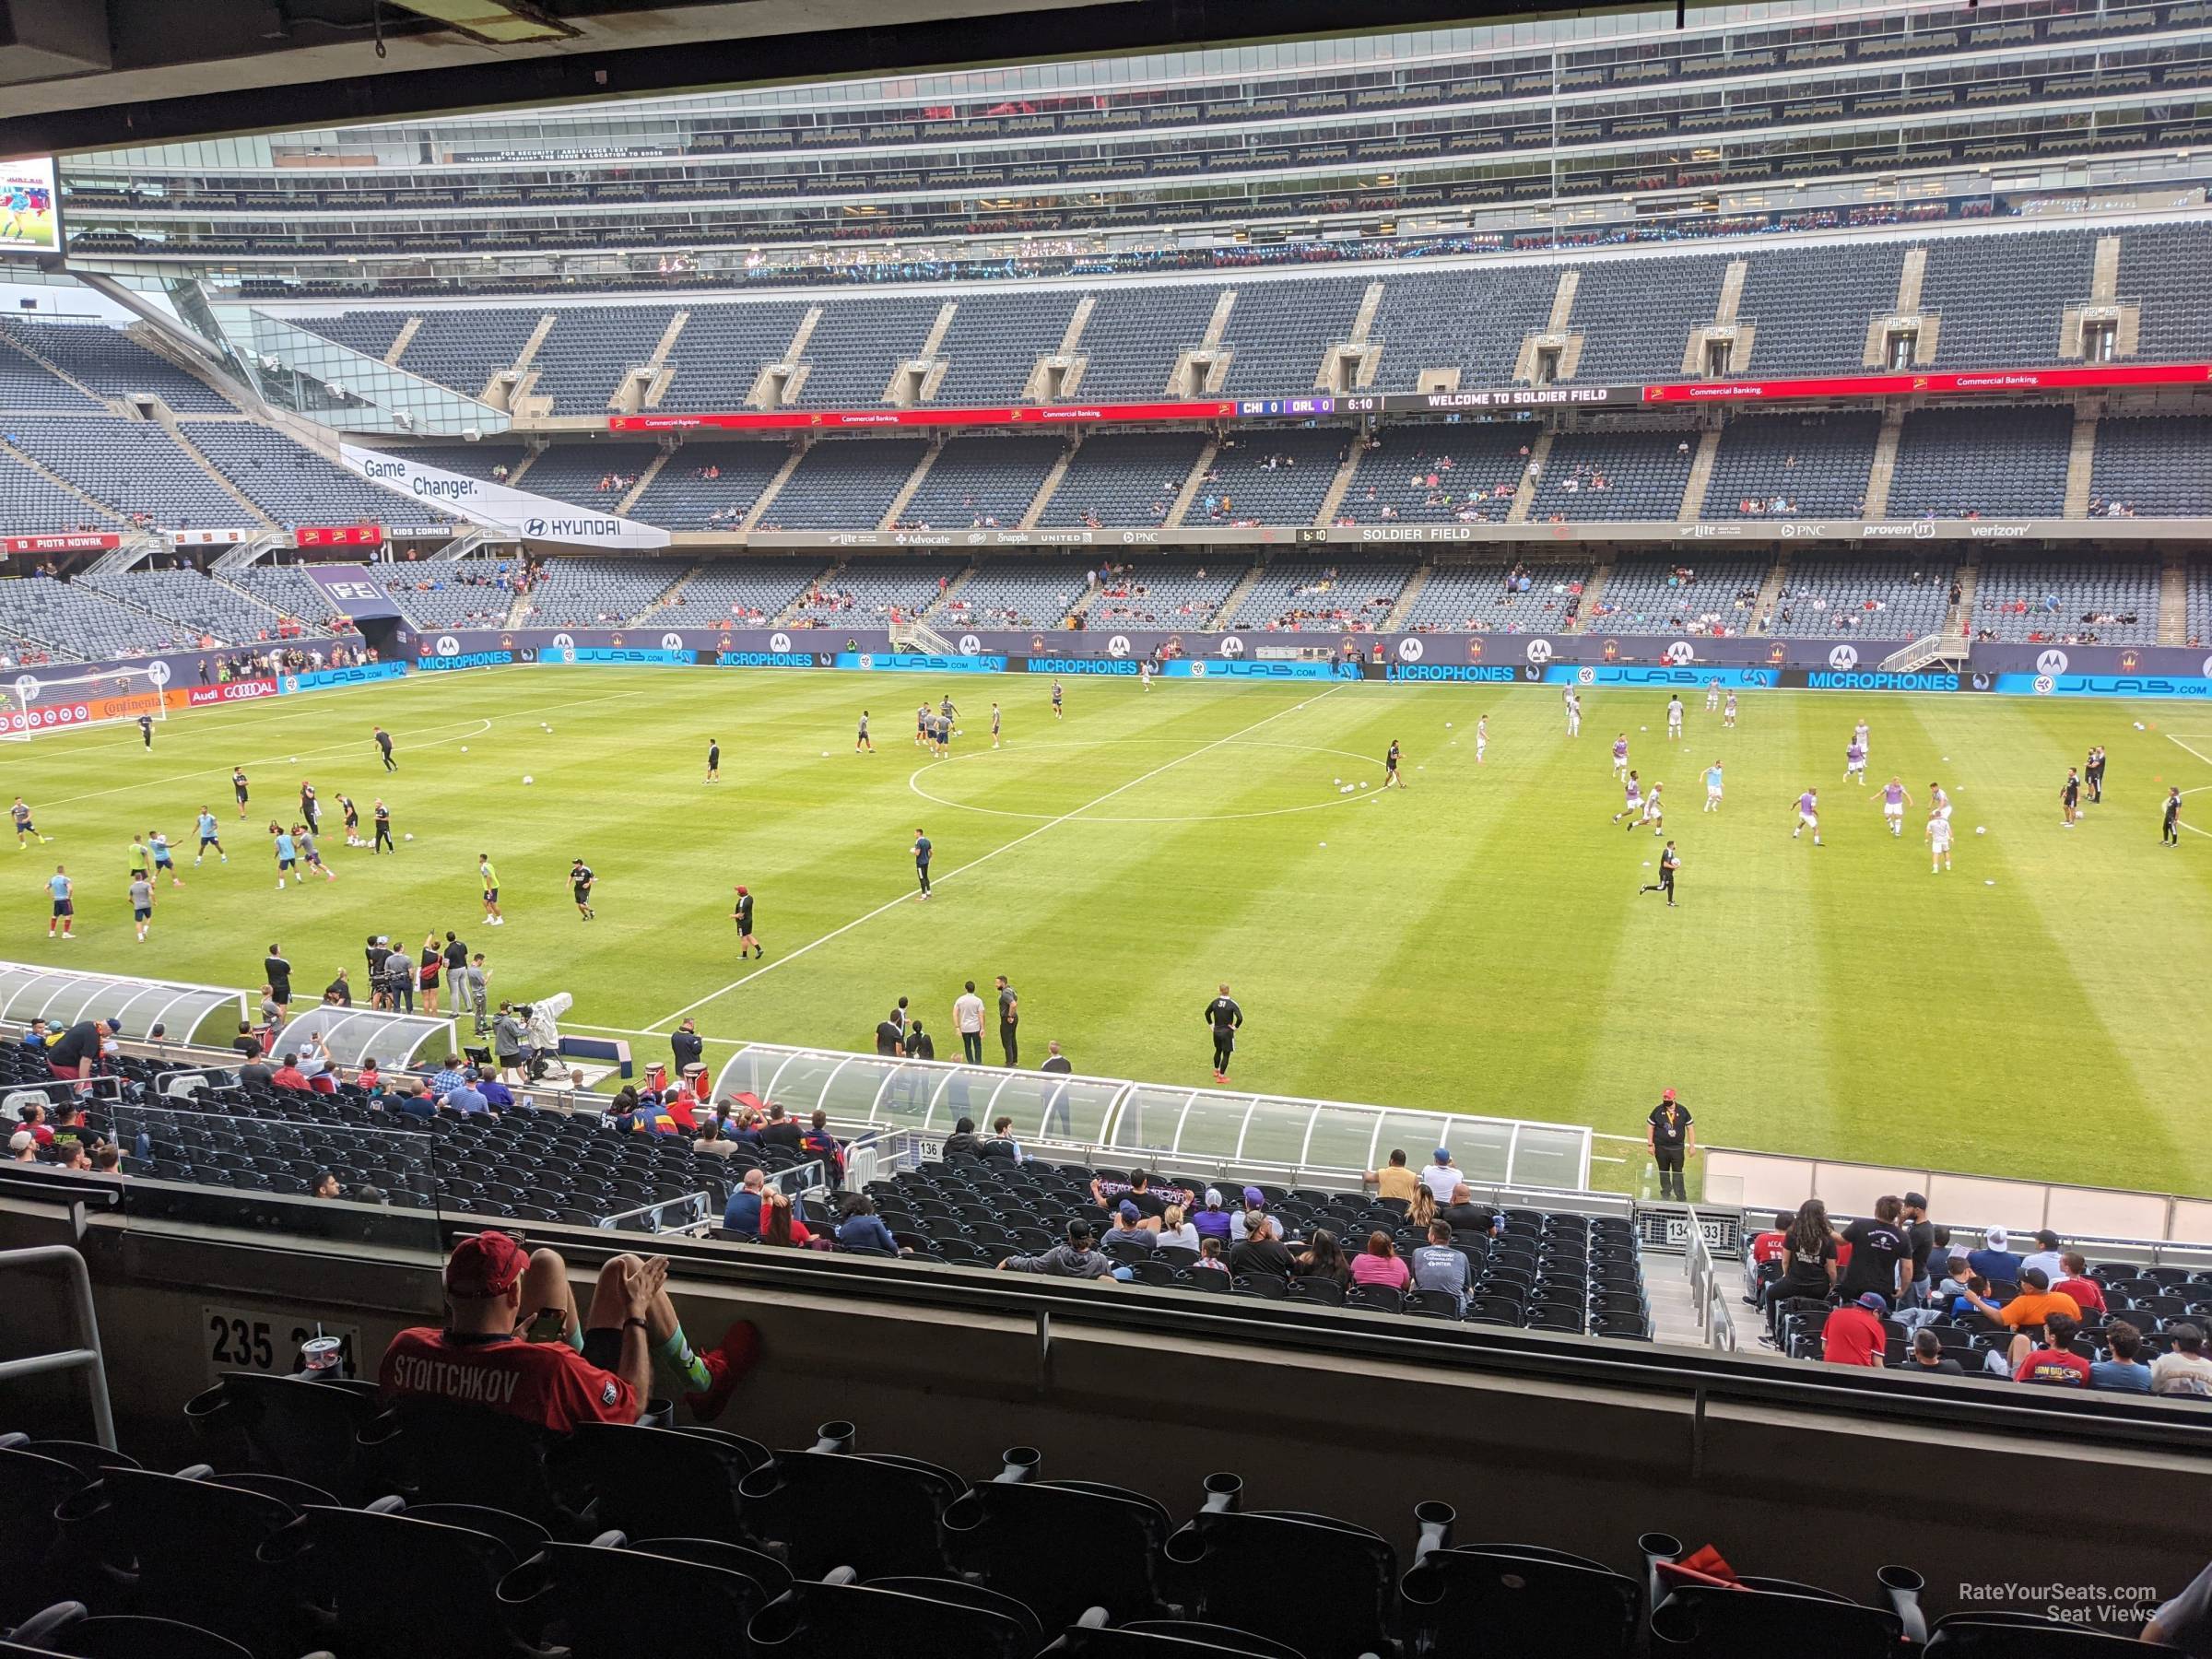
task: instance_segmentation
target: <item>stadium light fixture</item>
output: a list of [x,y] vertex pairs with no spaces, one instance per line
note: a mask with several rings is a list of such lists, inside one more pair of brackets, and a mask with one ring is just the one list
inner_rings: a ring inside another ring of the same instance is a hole
[[486,44],[505,45],[548,42],[578,38],[582,31],[557,19],[524,0],[394,0],[402,8],[435,21],[462,35]]

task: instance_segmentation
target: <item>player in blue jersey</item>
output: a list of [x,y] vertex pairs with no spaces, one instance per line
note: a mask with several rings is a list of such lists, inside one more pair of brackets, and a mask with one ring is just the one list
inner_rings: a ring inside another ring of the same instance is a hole
[[1703,811],[1717,812],[1721,810],[1724,792],[1724,775],[1722,763],[1717,760],[1705,771],[1706,798]]
[[57,926],[62,938],[73,937],[73,881],[67,875],[65,865],[57,865],[54,875],[45,881],[53,902],[49,928],[49,939],[55,937]]

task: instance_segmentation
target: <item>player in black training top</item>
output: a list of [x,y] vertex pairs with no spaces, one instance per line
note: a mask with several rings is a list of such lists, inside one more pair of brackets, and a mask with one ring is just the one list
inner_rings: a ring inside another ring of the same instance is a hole
[[396,764],[393,755],[393,744],[390,735],[382,726],[372,726],[373,739],[380,752],[384,769],[387,772],[396,771]]
[[2162,845],[2179,847],[2178,832],[2183,805],[2182,792],[2178,786],[2171,786],[2169,796],[2164,805],[2163,817]]
[[912,850],[915,863],[921,900],[925,900],[931,897],[930,864],[934,849],[924,831],[918,828]]
[[1674,841],[1668,841],[1665,845],[1659,862],[1659,877],[1657,882],[1640,887],[1639,894],[1657,892],[1664,894],[1668,908],[1676,908],[1675,888],[1677,873],[1681,865]]
[[240,817],[242,820],[246,816],[249,794],[248,778],[242,768],[234,767],[232,780],[233,789]]
[[1212,1069],[1216,1082],[1228,1082],[1228,1067],[1234,1050],[1237,1031],[1244,1020],[1240,1006],[1230,997],[1229,983],[1222,982],[1218,996],[1206,1005],[1203,1016],[1212,1033],[1213,1042]]
[[573,898],[579,911],[581,919],[587,921],[594,919],[595,912],[590,901],[595,876],[580,857],[573,860],[569,877],[571,886]]
[[1382,788],[1387,789],[1394,786],[1404,788],[1406,784],[1399,770],[1401,752],[1400,744],[1394,739],[1389,747],[1385,759],[1386,778]]
[[136,723],[141,732],[145,748],[150,749],[153,739],[153,724],[149,716],[142,715],[137,718]]
[[739,935],[741,960],[749,950],[756,959],[765,954],[754,935],[754,919],[755,902],[747,887],[741,885],[735,888],[736,898],[733,912],[733,918]]
[[2088,751],[2083,778],[2088,789],[2090,804],[2100,804],[2107,755],[2102,745],[2096,745]]
[[2061,796],[2063,814],[2062,827],[2072,827],[2077,823],[2082,785],[2078,771],[2070,768],[2067,779],[2062,786]]
[[705,782],[719,782],[720,747],[718,740],[711,740],[707,755]]

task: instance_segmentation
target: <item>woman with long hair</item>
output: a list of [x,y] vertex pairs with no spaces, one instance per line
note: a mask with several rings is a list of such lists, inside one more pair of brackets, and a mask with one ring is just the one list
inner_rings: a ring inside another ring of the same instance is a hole
[[1326,1230],[1317,1229],[1309,1237],[1307,1248],[1292,1259],[1295,1277],[1327,1279],[1343,1287],[1350,1281],[1350,1272],[1342,1251],[1333,1234]]
[[419,955],[419,971],[418,986],[425,1014],[437,1016],[440,979],[443,961],[441,942],[434,932],[427,935]]
[[1438,1212],[1438,1202],[1425,1183],[1418,1187],[1408,1205],[1407,1224],[1424,1233]]
[[1364,1249],[1349,1265],[1354,1284],[1363,1286],[1373,1285],[1403,1292],[1410,1279],[1410,1271],[1405,1260],[1396,1253],[1394,1241],[1390,1233],[1378,1230],[1371,1233]]
[[811,1231],[794,1216],[790,1197],[783,1193],[771,1191],[764,1202],[761,1222],[761,1240],[766,1244],[783,1247],[805,1246],[811,1241]]
[[1783,1302],[1794,1298],[1828,1299],[1838,1277],[1838,1245],[1824,1203],[1816,1197],[1804,1201],[1784,1234],[1783,1248],[1783,1273],[1770,1288],[1767,1304],[1770,1330],[1773,1328],[1775,1313]]

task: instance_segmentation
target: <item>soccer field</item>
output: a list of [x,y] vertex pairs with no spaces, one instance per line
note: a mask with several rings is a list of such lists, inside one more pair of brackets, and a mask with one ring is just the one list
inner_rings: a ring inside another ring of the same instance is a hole
[[[2158,1190],[2212,1192],[2212,1140],[2201,1121],[2212,1060],[2212,846],[2194,830],[2162,851],[2158,804],[2173,782],[2212,828],[2212,713],[2180,705],[1786,692],[1746,693],[1735,731],[1690,697],[1685,743],[1665,742],[1665,691],[1586,692],[1583,735],[1565,738],[1559,688],[1068,680],[1066,720],[1053,721],[1043,678],[551,667],[436,676],[176,715],[145,752],[134,729],[111,727],[0,746],[0,797],[24,794],[53,844],[14,851],[0,957],[253,986],[265,946],[280,942],[311,997],[378,932],[411,945],[450,927],[489,959],[495,997],[574,992],[573,1023],[629,1030],[641,1058],[687,1010],[709,1037],[869,1048],[873,1025],[905,994],[957,1059],[948,1009],[963,981],[1006,973],[1022,997],[1025,1065],[1056,1037],[1082,1073],[1210,1082],[1202,1006],[1226,979],[1248,1015],[1233,1080],[1266,1091],[1574,1122],[1634,1135],[1662,1086],[1679,1088],[1706,1143]],[[1683,861],[1678,910],[1637,893],[1664,840],[1614,827],[1610,742],[1624,728],[1644,781],[1664,780]],[[341,879],[277,889],[266,824],[295,819],[302,778],[323,797],[325,856]],[[1934,778],[1955,797],[1956,871],[1933,876],[1916,807],[1893,841],[1876,799],[1893,771],[1922,803]],[[177,843],[184,888],[161,887],[151,939],[136,943],[124,894],[131,836],[153,828]],[[397,856],[346,848],[334,796],[392,804]],[[2058,787],[2097,742],[2111,751],[2106,801],[2062,829]],[[952,693],[965,731],[942,762],[912,747],[914,704]],[[77,879],[78,942],[48,943],[44,880],[58,861]],[[728,912],[736,882],[754,891],[766,960],[740,962]],[[205,802],[222,821],[230,863],[192,869],[193,818]],[[474,865],[488,851],[500,869],[508,925],[483,928]],[[1860,714],[1872,724],[1870,783],[1843,782],[1843,748]],[[565,881],[578,854],[598,873],[597,921],[580,921]],[[916,903],[910,846],[918,827],[935,841],[936,898]],[[1791,838],[1796,795],[1820,789],[1825,846]],[[1383,752],[1397,739],[1411,788],[1382,794]],[[1725,809],[1702,813],[1704,767],[1725,763]],[[387,778],[370,741],[372,722],[393,732],[401,770]],[[227,781],[233,762],[251,774],[253,804],[241,822]],[[871,709],[877,753],[853,753],[861,708]],[[724,782],[701,781],[708,740],[721,741]],[[1006,747],[988,747],[992,700],[1005,704]],[[1476,764],[1475,720],[1488,712],[1488,760]]]

